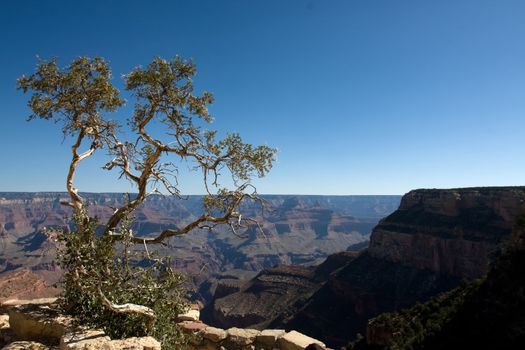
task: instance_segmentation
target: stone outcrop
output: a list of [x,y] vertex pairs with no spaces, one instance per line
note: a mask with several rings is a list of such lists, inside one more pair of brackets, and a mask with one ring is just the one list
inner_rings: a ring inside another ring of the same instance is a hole
[[300,350],[305,349],[308,345],[312,344],[316,344],[322,347],[326,347],[323,343],[317,340],[300,333],[296,331],[292,331],[287,333],[280,338],[279,338],[277,343],[279,347],[283,350]]
[[178,314],[177,319],[180,321],[196,321],[200,319],[200,311],[197,309],[191,309],[179,315]]
[[263,327],[273,319],[279,312],[281,307],[292,303],[300,296],[308,291],[313,291],[316,285],[313,279],[313,275],[314,269],[302,266],[292,266],[280,265],[264,271],[243,287],[243,290],[215,300],[213,304],[213,317],[214,323],[223,327],[230,327],[235,326],[240,327],[255,326],[259,325]]
[[278,318],[268,326],[294,329],[322,340],[329,345],[336,348],[346,344],[349,339],[353,337],[359,332],[364,332],[368,319],[386,311],[395,310],[413,305],[417,301],[425,300],[438,293],[452,288],[458,284],[460,280],[456,278],[444,275],[440,275],[429,270],[423,270],[375,258],[365,252],[331,275],[327,282],[309,298],[300,305],[295,313]]
[[401,312],[385,313],[368,321],[366,339],[361,339],[354,347],[361,349],[498,349],[521,349],[525,343],[525,315],[523,311],[525,307],[525,247],[523,239],[525,235],[525,216],[521,216],[513,232],[513,238],[499,252],[491,263],[488,273],[482,278],[464,283],[459,287],[436,296],[424,304],[418,304]]
[[190,322],[186,321],[178,324],[180,328],[184,330],[189,337],[189,350],[196,350],[208,349],[213,350],[304,350],[309,344],[317,344],[324,349],[325,345],[320,341],[295,331],[286,332],[285,330],[277,329],[266,329],[261,331],[253,329],[245,329],[233,327],[228,329],[222,329],[208,326],[201,322]]
[[160,350],[161,346],[158,341],[151,337],[135,337],[117,340],[111,340],[103,331],[91,330],[81,331],[69,332],[62,336],[60,343],[59,350],[93,350],[97,349],[112,350]]
[[63,316],[51,306],[52,304],[25,304],[8,309],[10,327],[13,331],[14,335],[17,339],[30,340],[52,343],[56,340],[61,338],[67,331],[68,329],[73,327],[73,322],[72,318]]
[[76,326],[73,318],[59,314],[51,298],[47,300],[17,301],[12,300],[2,305],[2,311],[7,309],[8,315],[0,315],[0,346],[5,345],[2,350],[30,349],[39,350],[51,349],[58,350],[94,350],[98,349],[107,350],[161,350],[160,342],[151,337],[142,337],[113,340],[100,330],[83,329]]

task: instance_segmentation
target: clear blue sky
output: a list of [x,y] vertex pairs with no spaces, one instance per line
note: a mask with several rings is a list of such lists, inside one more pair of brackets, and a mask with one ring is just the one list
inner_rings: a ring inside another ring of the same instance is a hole
[[[27,123],[27,97],[15,89],[16,77],[33,72],[37,55],[44,58],[56,56],[63,65],[78,55],[100,55],[112,63],[116,84],[121,86],[120,76],[139,64],[145,65],[155,56],[171,57],[177,54],[195,60],[198,69],[197,86],[215,93],[216,101],[211,110],[215,118],[214,127],[222,131],[238,131],[253,143],[266,143],[279,149],[278,160],[271,174],[257,185],[260,193],[329,194],[401,194],[411,189],[492,185],[523,185],[525,177],[525,2],[505,0],[458,0],[420,1],[391,0],[301,1],[288,0],[128,1],[37,1],[20,0],[0,2],[0,191],[63,191],[69,156],[69,143],[62,141],[58,126],[40,121]],[[80,168],[77,187],[85,191],[127,191],[129,186],[98,170],[96,159]],[[194,179],[187,178],[186,193],[200,192]]]

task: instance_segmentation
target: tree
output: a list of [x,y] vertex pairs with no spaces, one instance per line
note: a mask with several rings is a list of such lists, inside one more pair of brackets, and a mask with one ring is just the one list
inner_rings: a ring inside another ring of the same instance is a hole
[[[234,233],[257,222],[251,218],[242,216],[239,207],[246,200],[258,200],[257,193],[250,180],[255,176],[262,177],[272,168],[276,150],[264,145],[256,147],[243,141],[238,134],[230,134],[218,141],[216,131],[204,129],[212,120],[207,107],[214,101],[210,93],[195,94],[192,80],[196,73],[195,64],[177,57],[171,60],[156,58],[144,68],[137,67],[124,77],[125,87],[135,101],[132,115],[127,120],[128,129],[107,117],[126,104],[111,81],[111,70],[102,58],[79,57],[63,68],[58,67],[56,59],[38,62],[35,74],[18,79],[18,88],[31,95],[28,105],[32,111],[30,118],[50,120],[61,125],[64,137],[72,140],[72,153],[66,185],[70,200],[61,203],[73,209],[76,225],[73,235],[63,234],[69,246],[65,284],[80,293],[96,293],[98,301],[113,313],[139,315],[146,320],[148,333],[153,329],[157,316],[150,306],[130,303],[118,304],[112,301],[96,281],[107,277],[117,269],[113,261],[122,258],[115,254],[115,246],[137,244],[144,246],[149,258],[148,245],[164,244],[168,238],[187,234],[197,229],[212,229],[218,225],[227,225]],[[193,172],[201,173],[206,194],[203,198],[203,213],[194,221],[177,229],[167,229],[154,237],[141,237],[134,234],[127,223],[133,211],[152,194],[168,194],[183,198],[178,181],[178,172],[183,164],[190,164]],[[127,179],[135,186],[137,193],[129,197],[121,207],[116,208],[107,222],[103,223],[103,235],[97,238],[96,219],[90,217],[84,200],[75,186],[74,180],[79,163],[99,151],[105,152],[111,157],[103,169],[118,171],[119,177]],[[233,189],[221,188],[219,175],[231,175]],[[96,273],[89,273],[98,259],[103,261]],[[129,139],[122,139],[122,134],[134,136]],[[163,133],[156,132],[159,125],[163,127]],[[88,278],[96,283],[84,284]],[[95,254],[98,249],[105,254]],[[149,130],[155,125],[155,132]]]

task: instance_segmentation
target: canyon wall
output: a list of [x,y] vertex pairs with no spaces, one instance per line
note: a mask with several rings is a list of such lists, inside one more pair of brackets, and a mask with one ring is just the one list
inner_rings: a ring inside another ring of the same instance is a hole
[[521,187],[509,187],[505,188],[477,188],[442,190],[419,190],[411,191],[403,197],[399,209],[381,221],[373,230],[368,251],[372,257],[400,263],[409,266],[463,278],[473,278],[481,276],[487,272],[487,258],[502,241],[509,238],[517,216],[525,211],[525,190]]
[[[217,324],[235,325],[235,314],[241,309],[244,314],[257,313],[263,316],[273,312],[270,327],[294,329],[322,340],[333,348],[344,344],[359,332],[364,334],[368,319],[384,312],[398,310],[426,300],[440,292],[446,291],[458,285],[462,280],[479,277],[486,273],[492,252],[509,239],[518,216],[525,211],[525,187],[495,187],[442,190],[413,190],[403,197],[399,209],[379,222],[373,231],[368,249],[356,257],[347,256],[327,274],[327,278],[318,282],[314,288],[285,288],[289,281],[282,281],[280,294],[298,294],[291,303],[278,305],[275,309],[282,309],[277,316],[274,311],[260,311],[262,304],[255,303],[254,295],[264,292],[264,288],[255,288],[261,284],[254,279],[229,297],[218,298],[214,301]],[[252,300],[254,307],[250,309],[246,300]],[[242,326],[254,326],[243,322]],[[235,297],[235,305],[230,301]]]

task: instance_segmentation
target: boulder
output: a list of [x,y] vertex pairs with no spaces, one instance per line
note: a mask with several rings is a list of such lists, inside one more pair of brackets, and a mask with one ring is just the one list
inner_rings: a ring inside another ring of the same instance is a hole
[[200,321],[185,321],[177,323],[177,326],[187,333],[195,333],[204,329],[209,326],[204,323]]
[[278,341],[278,347],[282,350],[303,350],[309,345],[314,343],[319,345],[325,348],[325,344],[318,340],[307,336],[303,334],[296,331],[291,331],[282,336]]
[[278,339],[284,335],[286,334],[285,330],[277,329],[266,329],[262,331],[256,336],[256,342],[264,347],[268,347],[271,348],[276,343]]
[[237,345],[245,346],[251,344],[255,341],[256,336],[261,332],[254,329],[243,329],[234,327],[227,330],[228,338],[228,342]]
[[224,330],[219,328],[211,327],[207,327],[202,330],[202,334],[203,338],[207,339],[213,342],[217,343],[223,340],[227,337],[227,332]]
[[177,316],[177,319],[180,321],[198,321],[200,318],[200,312],[199,310],[191,309],[186,312]]
[[9,316],[7,315],[0,315],[0,329],[7,328],[9,328]]
[[59,339],[66,333],[66,330],[72,327],[73,319],[62,315],[49,304],[24,304],[9,309],[9,320],[10,326],[15,336],[19,339],[40,341],[54,343],[58,343]]

